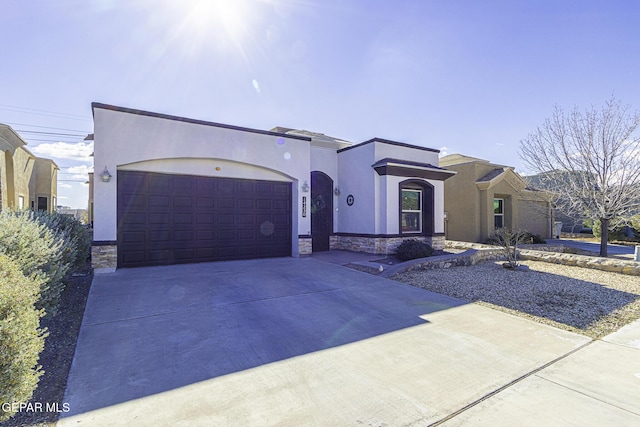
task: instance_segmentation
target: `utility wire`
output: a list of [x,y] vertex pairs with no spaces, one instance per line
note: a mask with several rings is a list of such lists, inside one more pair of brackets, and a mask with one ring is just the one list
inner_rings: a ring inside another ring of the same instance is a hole
[[2,123],[8,124],[12,126],[27,126],[37,128],[49,129],[60,130],[76,132],[83,133],[90,133],[90,132],[82,130],[74,129],[62,128],[46,126],[35,125],[22,123],[8,122],[4,122]]
[[73,140],[69,140],[72,138],[66,137],[65,138],[59,139],[48,139],[28,138],[23,138],[29,141],[33,141],[54,142],[63,142],[73,144],[80,144],[84,142],[84,141]]
[[72,134],[64,133],[48,132],[38,131],[20,130],[16,130],[16,132],[23,133],[27,133],[44,135],[48,135],[57,136],[55,135],[64,136],[72,136],[83,137],[87,135],[79,134]]
[[31,114],[58,117],[72,119],[76,120],[80,120],[91,121],[88,119],[84,116],[77,115],[64,113],[55,112],[46,110],[41,110],[22,107],[6,105],[0,104],[0,110],[11,111]]

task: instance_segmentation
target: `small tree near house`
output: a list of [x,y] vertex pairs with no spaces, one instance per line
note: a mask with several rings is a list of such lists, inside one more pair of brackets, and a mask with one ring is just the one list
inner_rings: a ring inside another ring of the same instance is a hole
[[518,267],[519,265],[517,257],[517,253],[518,245],[525,242],[527,238],[530,234],[525,231],[517,230],[511,230],[507,228],[497,228],[488,239],[487,243],[500,247],[505,257],[506,261],[503,265],[504,268],[514,269]]
[[633,215],[640,213],[640,138],[635,134],[640,122],[640,112],[632,113],[612,96],[599,111],[595,107],[582,111],[575,107],[568,115],[560,107],[555,107],[552,117],[521,141],[521,158],[532,172],[537,173],[542,187],[556,195],[555,203],[558,210],[568,215],[583,214],[594,221],[599,220],[601,225],[600,256],[607,257],[608,229],[630,222]]

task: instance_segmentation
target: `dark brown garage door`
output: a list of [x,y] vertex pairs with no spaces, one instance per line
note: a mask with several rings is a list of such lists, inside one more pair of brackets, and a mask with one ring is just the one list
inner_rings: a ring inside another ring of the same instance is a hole
[[282,182],[178,175],[128,171],[118,171],[117,215],[118,219],[118,267],[130,267],[285,256],[291,256],[291,183]]

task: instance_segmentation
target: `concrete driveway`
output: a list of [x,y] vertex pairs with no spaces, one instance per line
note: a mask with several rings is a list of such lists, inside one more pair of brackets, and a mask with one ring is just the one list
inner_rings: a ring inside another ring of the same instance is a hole
[[[593,253],[599,254],[600,250],[600,243],[567,239],[546,239],[548,245],[563,245],[586,251],[595,252]],[[607,251],[609,256],[624,255],[632,256],[635,251],[635,246],[630,246],[611,244],[607,244]]]
[[[627,390],[619,391],[611,403],[602,398],[595,407],[585,390],[574,391],[551,382],[533,382],[536,373],[544,372],[594,346],[588,338],[371,275],[313,259],[282,258],[118,270],[94,278],[65,395],[71,411],[58,422],[60,426],[269,425],[369,425],[373,426],[426,425],[443,421],[472,423],[479,413],[492,415],[490,424],[495,426],[496,406],[525,424],[536,425],[536,413],[544,414],[549,396],[562,399],[559,422],[583,424],[610,420],[639,422],[640,412],[619,405]],[[498,398],[516,387],[524,387],[517,405]],[[559,371],[571,377],[571,369],[581,371],[577,363]],[[613,363],[597,354],[599,363]]]

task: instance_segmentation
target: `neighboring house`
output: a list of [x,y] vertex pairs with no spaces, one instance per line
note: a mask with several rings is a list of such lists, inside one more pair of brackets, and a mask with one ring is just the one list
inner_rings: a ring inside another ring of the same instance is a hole
[[19,210],[27,209],[49,211],[55,210],[57,199],[57,172],[59,168],[53,160],[36,157],[26,148],[26,142],[8,125],[0,124],[0,210],[10,209]]
[[[575,212],[571,213],[562,211],[563,207],[567,206],[561,192],[557,194],[558,198],[555,202],[556,207],[555,216],[555,220],[562,223],[562,232],[571,233],[579,233],[586,229],[585,224],[589,219],[581,212]],[[553,174],[547,173],[527,176],[523,177],[529,185],[539,189],[545,189],[551,192],[563,186],[564,174],[557,172]],[[592,230],[588,229],[589,232]]]
[[57,206],[56,210],[59,214],[68,216],[74,218],[79,221],[86,222],[88,217],[88,213],[87,209],[81,209],[73,208],[66,206]]
[[279,127],[264,131],[94,103],[94,153],[93,206],[89,208],[94,220],[93,264],[97,269],[237,259],[307,255],[315,251],[345,249],[384,254],[392,252],[404,238],[418,238],[440,248],[444,247],[444,181],[456,173],[438,167],[438,150],[375,138],[357,145],[321,134]]
[[484,242],[495,229],[503,227],[528,231],[544,238],[553,237],[554,210],[549,193],[528,188],[525,182],[511,167],[493,164],[488,161],[458,154],[453,154],[440,158],[440,165],[458,173],[445,183],[446,238],[452,240],[475,242]]

